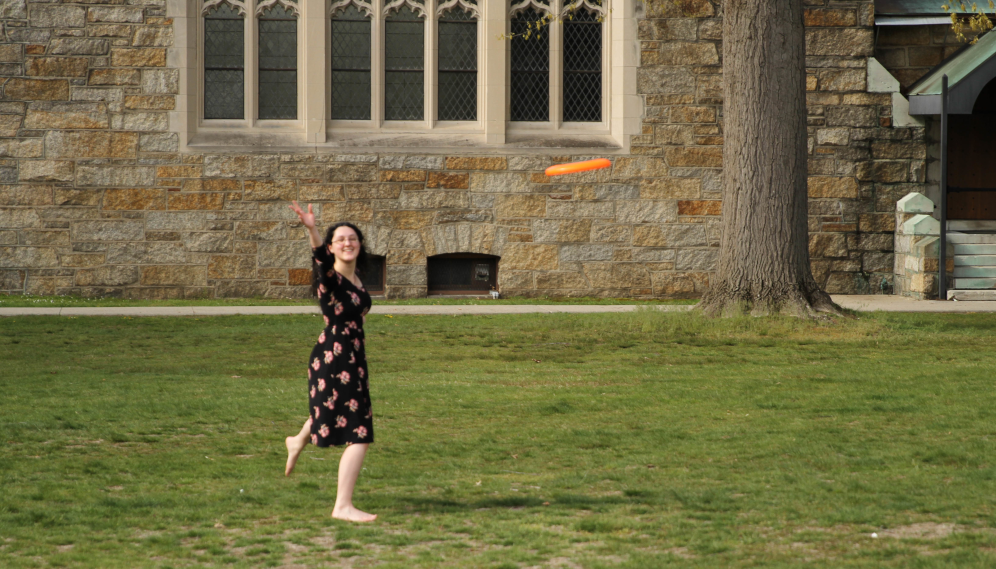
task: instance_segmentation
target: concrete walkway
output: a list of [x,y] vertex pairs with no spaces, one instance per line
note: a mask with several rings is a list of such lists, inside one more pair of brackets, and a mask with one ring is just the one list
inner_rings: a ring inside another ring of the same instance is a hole
[[[70,316],[210,316],[248,314],[318,314],[318,305],[310,306],[236,306],[130,307],[0,308],[0,317],[47,315]],[[371,314],[394,315],[443,315],[557,313],[614,313],[635,311],[645,307],[667,312],[677,312],[691,310],[691,306],[683,305],[489,305],[482,301],[480,305],[374,305]],[[996,301],[917,301],[904,297],[877,295],[835,295],[832,299],[844,308],[860,311],[951,313],[996,312]]]

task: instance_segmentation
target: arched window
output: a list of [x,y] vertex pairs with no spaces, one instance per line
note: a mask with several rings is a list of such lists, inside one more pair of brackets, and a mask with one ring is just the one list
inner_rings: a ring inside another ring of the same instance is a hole
[[281,5],[277,4],[262,11],[258,17],[258,119],[296,119],[298,95],[297,90],[297,19],[292,11]]
[[499,257],[488,255],[465,253],[434,255],[427,259],[428,294],[487,294],[497,286],[497,268]]
[[369,120],[371,116],[371,20],[369,14],[362,12],[354,3],[334,12],[331,22],[331,117],[335,120]]
[[207,10],[204,19],[204,118],[209,119],[240,119],[244,117],[245,66],[244,47],[244,16],[229,3],[221,3]]

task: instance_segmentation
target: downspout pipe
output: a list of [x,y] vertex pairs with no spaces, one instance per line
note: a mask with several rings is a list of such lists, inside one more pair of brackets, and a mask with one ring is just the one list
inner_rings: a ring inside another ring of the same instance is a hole
[[941,170],[940,191],[941,197],[940,208],[939,279],[939,300],[947,300],[947,291],[948,287],[946,266],[947,258],[947,249],[946,245],[947,237],[947,200],[948,178],[948,137],[949,127],[948,104],[948,77],[946,73],[942,78],[941,117]]

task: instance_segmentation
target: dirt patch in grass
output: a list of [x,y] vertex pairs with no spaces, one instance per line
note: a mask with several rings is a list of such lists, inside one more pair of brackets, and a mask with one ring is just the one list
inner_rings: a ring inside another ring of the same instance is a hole
[[921,522],[884,530],[878,533],[879,537],[885,537],[899,539],[941,539],[947,537],[956,532],[966,530],[962,526],[952,523]]

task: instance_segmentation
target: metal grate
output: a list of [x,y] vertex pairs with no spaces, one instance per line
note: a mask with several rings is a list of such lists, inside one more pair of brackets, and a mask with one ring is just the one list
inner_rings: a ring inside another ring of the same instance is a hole
[[388,16],[385,22],[385,120],[423,120],[424,113],[424,22],[406,5]]
[[259,93],[258,119],[297,119],[297,20],[292,12],[278,4],[261,14],[258,20],[259,33],[258,38],[259,73],[258,83]]
[[[546,13],[531,9],[517,13],[511,22],[511,31],[514,35],[511,45],[510,121],[549,121],[549,43],[548,26],[544,26],[537,32],[534,27],[529,33],[528,24],[536,22],[544,18]],[[530,33],[528,38],[522,35]]]
[[497,257],[469,254],[436,255],[427,259],[428,293],[441,294],[465,292],[474,293],[486,293],[497,285]]
[[338,12],[333,16],[331,30],[332,58],[331,56],[332,110],[331,118],[339,120],[369,120],[371,116],[371,21],[352,4],[344,10]]
[[204,27],[204,63],[205,67],[204,84],[204,115],[206,119],[244,119],[244,20],[229,4],[220,4],[205,16]]
[[564,49],[563,53],[564,69],[563,74],[564,122],[601,122],[602,94],[602,26],[599,15],[585,10],[576,10],[563,21]]
[[447,11],[440,17],[438,27],[439,40],[438,49],[439,80],[438,103],[438,119],[442,121],[471,121],[477,119],[477,22],[470,13],[462,9],[454,8]]

